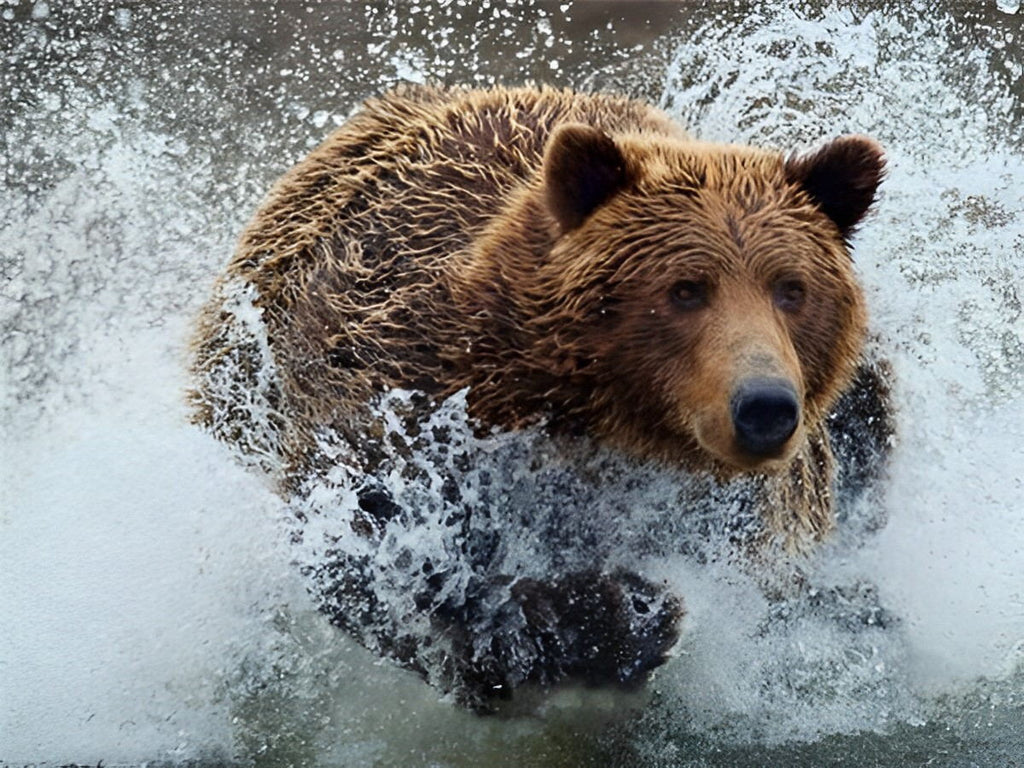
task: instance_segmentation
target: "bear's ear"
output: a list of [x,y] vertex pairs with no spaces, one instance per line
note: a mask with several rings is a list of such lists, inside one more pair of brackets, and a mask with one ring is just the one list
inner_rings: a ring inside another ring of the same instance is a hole
[[790,157],[784,165],[788,181],[802,187],[837,226],[844,238],[850,235],[874,201],[877,188],[883,177],[885,169],[884,151],[876,142],[864,136],[844,136],[836,139],[818,150],[806,155]]
[[627,184],[628,178],[625,158],[610,136],[597,128],[580,124],[566,124],[557,128],[548,140],[543,159],[543,175],[547,205],[564,232],[576,228],[599,206]]

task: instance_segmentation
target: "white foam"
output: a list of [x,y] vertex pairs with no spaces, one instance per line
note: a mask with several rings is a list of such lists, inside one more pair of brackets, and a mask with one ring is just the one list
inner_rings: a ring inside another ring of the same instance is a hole
[[3,575],[0,609],[4,622],[0,705],[3,759],[33,761],[43,757],[59,761],[138,760],[231,748],[232,735],[225,701],[218,701],[218,691],[239,655],[238,643],[261,629],[258,607],[271,601],[292,583],[292,571],[277,541],[273,503],[262,481],[231,464],[223,448],[187,424],[179,397],[182,380],[176,358],[151,354],[167,342],[162,334],[138,334],[103,363],[131,395],[114,400],[98,392],[89,407],[67,409],[38,433],[18,435],[6,463],[3,481],[12,500],[0,529],[0,569]]

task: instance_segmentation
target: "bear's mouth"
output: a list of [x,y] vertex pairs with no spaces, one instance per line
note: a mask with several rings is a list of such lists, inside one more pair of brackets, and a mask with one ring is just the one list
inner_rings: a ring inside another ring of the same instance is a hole
[[796,454],[800,441],[792,438],[787,444],[770,454],[760,453],[756,454],[745,451],[738,445],[726,454],[716,454],[723,467],[719,474],[729,477],[744,473],[755,473],[774,474],[784,470]]

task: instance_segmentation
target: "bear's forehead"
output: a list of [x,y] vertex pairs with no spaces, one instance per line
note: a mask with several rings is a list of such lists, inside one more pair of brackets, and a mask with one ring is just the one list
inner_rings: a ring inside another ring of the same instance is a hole
[[822,213],[789,192],[759,198],[709,189],[683,193],[668,186],[659,194],[639,193],[627,195],[596,214],[591,226],[582,228],[577,243],[608,270],[621,276],[660,273],[666,270],[721,275],[731,272],[771,274],[830,265],[833,272],[841,271],[849,259],[843,244]]
[[803,191],[786,177],[782,154],[723,147],[713,151],[675,151],[668,159],[661,157],[637,166],[632,187],[621,199],[635,214],[639,208],[658,220],[705,227],[717,224],[759,229],[777,229],[783,232],[808,226],[819,226],[825,221]]
[[700,245],[726,238],[742,248],[783,243],[794,245],[809,243],[821,246],[836,239],[823,213],[793,187],[737,183],[726,188],[711,186],[685,186],[680,183],[666,182],[653,187],[640,187],[623,195],[608,207],[607,215],[596,217],[612,232],[605,234],[613,239],[643,240],[654,246],[659,244],[686,249],[699,249]]
[[778,151],[747,146],[665,138],[659,141],[644,141],[636,139],[626,142],[624,150],[636,178],[641,185],[656,188],[660,186],[674,187],[687,182],[700,187],[724,190],[751,186],[775,189],[789,188],[784,169],[784,155]]

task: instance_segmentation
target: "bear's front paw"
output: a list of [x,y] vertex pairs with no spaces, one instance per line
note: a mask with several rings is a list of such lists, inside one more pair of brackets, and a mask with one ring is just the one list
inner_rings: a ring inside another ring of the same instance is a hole
[[513,599],[519,606],[526,624],[523,633],[537,651],[525,679],[549,685],[569,678],[591,685],[612,684],[629,688],[642,685],[651,670],[664,663],[679,634],[679,621],[684,613],[682,599],[636,574],[621,569],[611,573],[590,570],[571,574],[551,583],[523,578],[510,587]]

